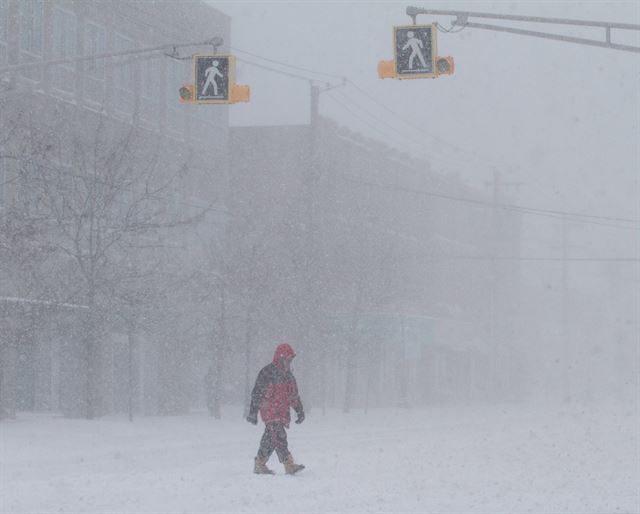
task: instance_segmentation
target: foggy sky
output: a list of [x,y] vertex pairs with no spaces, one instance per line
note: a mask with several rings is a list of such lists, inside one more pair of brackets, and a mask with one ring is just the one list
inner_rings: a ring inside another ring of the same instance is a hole
[[[320,112],[357,131],[401,149],[426,157],[437,172],[458,174],[463,180],[484,189],[498,169],[505,181],[522,183],[504,199],[529,206],[617,217],[640,218],[640,144],[640,58],[639,54],[468,28],[457,34],[438,33],[438,56],[453,55],[456,74],[433,80],[379,80],[375,69],[380,59],[393,59],[392,26],[412,23],[404,11],[408,5],[445,9],[632,23],[640,23],[640,4],[633,2],[328,2],[210,2],[232,17],[231,47],[306,68],[347,77],[422,131],[407,135],[411,128],[350,86],[321,95]],[[309,84],[238,63],[238,82],[251,85],[251,103],[231,106],[231,125],[268,125],[309,123]],[[571,256],[639,256],[638,232],[577,223],[570,226]],[[523,255],[538,256],[559,255],[561,237],[559,220],[524,216]],[[598,30],[530,24],[525,28],[604,40],[604,30]],[[600,286],[596,276],[600,268],[587,264],[571,270],[579,287]],[[532,282],[557,271],[557,265],[529,264],[522,271]],[[640,45],[640,33],[613,30],[612,42]],[[418,16],[418,24],[436,22],[448,28],[452,17]],[[351,114],[335,101],[351,106]],[[318,76],[320,82],[337,80]],[[392,129],[374,118],[383,119]]]

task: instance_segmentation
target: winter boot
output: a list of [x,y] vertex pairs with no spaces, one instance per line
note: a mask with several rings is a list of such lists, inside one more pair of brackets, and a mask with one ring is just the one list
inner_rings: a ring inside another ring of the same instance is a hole
[[286,474],[292,475],[306,468],[304,465],[298,464],[295,463],[291,454],[289,454],[283,463],[285,470]]
[[267,474],[271,475],[275,474],[273,471],[266,466],[266,463],[268,459],[263,459],[260,457],[255,457],[254,473],[257,474]]

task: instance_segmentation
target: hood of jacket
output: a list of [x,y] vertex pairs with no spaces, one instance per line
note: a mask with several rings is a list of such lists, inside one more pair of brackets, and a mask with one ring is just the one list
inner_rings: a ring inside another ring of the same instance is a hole
[[286,343],[282,343],[277,346],[274,353],[273,359],[272,363],[279,367],[281,366],[281,359],[289,357],[292,358],[296,356],[295,352],[290,345]]

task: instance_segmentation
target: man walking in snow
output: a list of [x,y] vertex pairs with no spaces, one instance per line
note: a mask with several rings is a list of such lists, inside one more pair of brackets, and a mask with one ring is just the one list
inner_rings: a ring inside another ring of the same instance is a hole
[[277,346],[271,363],[260,370],[251,395],[251,402],[249,414],[246,419],[253,424],[257,424],[258,410],[265,425],[265,429],[255,461],[254,474],[275,474],[265,465],[274,450],[288,475],[304,469],[304,465],[296,464],[288,449],[286,429],[290,422],[290,408],[294,409],[297,414],[296,424],[300,424],[305,418],[303,407],[298,393],[296,381],[290,368],[291,362],[295,356],[295,352],[289,344],[284,343]]

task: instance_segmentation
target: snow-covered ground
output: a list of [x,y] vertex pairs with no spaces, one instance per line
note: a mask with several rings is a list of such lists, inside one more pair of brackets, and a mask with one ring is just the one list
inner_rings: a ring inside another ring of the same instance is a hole
[[242,420],[240,408],[226,407],[223,421],[216,421],[201,413],[180,417],[139,418],[130,424],[126,419],[71,420],[45,415],[20,415],[17,420],[0,423],[0,511],[4,513],[235,513],[377,512],[464,513],[594,513],[640,513],[640,459],[637,409],[632,407],[564,408],[474,406],[400,410],[390,409],[348,413],[311,411],[303,425],[293,425],[289,433],[290,447],[296,459],[308,466],[299,476],[286,476],[274,455],[269,463],[278,476],[252,475],[253,459],[262,430]]

